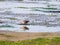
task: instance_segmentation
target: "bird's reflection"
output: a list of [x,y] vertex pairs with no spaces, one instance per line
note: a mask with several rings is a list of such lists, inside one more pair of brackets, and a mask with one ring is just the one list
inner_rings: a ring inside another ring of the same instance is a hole
[[28,30],[29,30],[29,28],[25,26],[21,27],[21,29],[25,31]]

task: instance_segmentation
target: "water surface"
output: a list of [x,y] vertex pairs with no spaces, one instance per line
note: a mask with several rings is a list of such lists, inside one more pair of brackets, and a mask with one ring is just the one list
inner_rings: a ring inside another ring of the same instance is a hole
[[[42,11],[32,11],[32,9],[31,9],[33,7],[34,8],[34,7],[46,7],[48,3],[44,2],[44,3],[39,2],[39,3],[36,2],[36,3],[28,3],[28,2],[18,2],[18,1],[16,2],[16,1],[11,2],[11,1],[4,1],[4,2],[0,2],[0,19],[1,20],[0,23],[2,23],[2,24],[0,24],[0,30],[4,30],[4,31],[16,31],[16,32],[57,32],[60,31],[60,13],[56,13],[55,14],[53,13],[52,15],[51,13],[42,12]],[[28,25],[19,25],[21,21],[21,20],[29,20],[29,22]],[[60,10],[60,3],[53,2],[50,4],[57,5],[56,7],[59,7]],[[25,27],[28,27],[29,28],[29,30],[23,30],[22,27],[26,26]],[[7,27],[6,25],[11,25]],[[13,28],[11,27],[10,26],[13,26]],[[5,25],[5,26],[2,26],[2,25]],[[19,6],[20,8],[18,8]],[[41,6],[41,5],[43,5]],[[50,3],[50,2],[49,3]],[[5,27],[6,26],[6,27]]]

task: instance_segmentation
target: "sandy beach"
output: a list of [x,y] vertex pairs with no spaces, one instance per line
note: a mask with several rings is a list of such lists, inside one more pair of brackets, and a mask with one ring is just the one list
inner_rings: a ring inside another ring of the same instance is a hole
[[56,37],[60,37],[60,33],[58,32],[53,33],[51,32],[52,33],[44,32],[16,32],[4,31],[0,31],[0,40],[4,40],[13,41],[17,41],[26,40],[38,38],[47,38]]

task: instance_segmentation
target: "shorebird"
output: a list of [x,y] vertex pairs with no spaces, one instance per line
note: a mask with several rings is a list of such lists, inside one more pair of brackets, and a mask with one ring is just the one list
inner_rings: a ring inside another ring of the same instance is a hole
[[26,24],[30,21],[24,20],[20,22],[22,23],[20,24]]

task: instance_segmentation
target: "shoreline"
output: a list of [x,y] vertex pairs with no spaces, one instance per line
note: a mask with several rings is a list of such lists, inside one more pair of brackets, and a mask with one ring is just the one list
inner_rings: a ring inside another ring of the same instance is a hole
[[58,32],[53,32],[55,33],[49,32],[17,32],[5,31],[0,31],[0,40],[4,40],[13,41],[18,41],[27,40],[39,38],[51,38],[56,37],[60,37],[60,33]]

